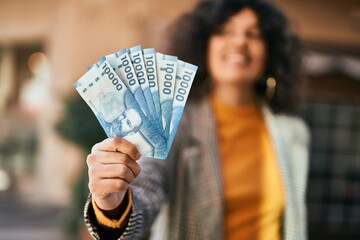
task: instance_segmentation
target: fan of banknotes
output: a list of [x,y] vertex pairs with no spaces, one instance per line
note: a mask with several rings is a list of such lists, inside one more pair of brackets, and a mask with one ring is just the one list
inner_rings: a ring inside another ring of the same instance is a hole
[[118,52],[102,57],[96,64],[92,65],[89,69],[79,80],[74,83],[74,87],[92,110],[106,133],[108,137],[122,137],[134,144],[143,156],[165,159],[170,149],[180,121],[189,92],[197,70],[197,66],[180,60],[176,57],[156,52],[154,48],[142,49],[140,45],[127,49],[123,49]]

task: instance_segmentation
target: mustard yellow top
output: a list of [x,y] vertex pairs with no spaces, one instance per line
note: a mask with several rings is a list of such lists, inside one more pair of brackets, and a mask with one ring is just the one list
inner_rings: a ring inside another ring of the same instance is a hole
[[125,196],[127,199],[127,205],[123,213],[119,213],[121,217],[118,219],[112,219],[106,216],[102,210],[98,207],[94,199],[93,197],[92,199],[92,203],[96,219],[100,226],[107,228],[111,228],[118,229],[124,228],[128,222],[131,211],[132,203],[132,197],[130,191],[130,189],[128,189],[127,193]]
[[212,98],[212,105],[214,109],[217,127],[218,140],[220,160],[222,169],[224,196],[224,231],[225,239],[230,240],[253,240],[281,239],[281,218],[284,207],[284,194],[280,174],[269,136],[259,106],[255,102],[241,107],[235,106],[230,106]]

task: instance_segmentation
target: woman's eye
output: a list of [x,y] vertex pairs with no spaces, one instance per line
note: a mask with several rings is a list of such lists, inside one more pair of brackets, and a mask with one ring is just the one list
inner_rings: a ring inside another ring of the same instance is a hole
[[233,33],[232,32],[232,30],[227,28],[226,27],[223,31],[223,34],[226,35]]
[[262,34],[260,30],[251,30],[253,31],[249,31],[247,35],[248,35],[249,38],[260,39],[262,39]]
[[219,27],[215,33],[215,34],[220,35],[227,35],[231,34],[231,29],[230,29],[227,27]]

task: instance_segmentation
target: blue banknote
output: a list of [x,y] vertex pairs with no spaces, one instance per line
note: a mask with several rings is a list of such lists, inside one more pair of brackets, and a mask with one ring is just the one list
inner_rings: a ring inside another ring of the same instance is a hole
[[106,59],[128,89],[134,96],[139,105],[146,117],[150,120],[152,119],[148,106],[148,105],[141,87],[136,76],[136,74],[131,62],[130,56],[128,54],[127,49],[123,49],[118,52],[105,56]]
[[[78,80],[74,83],[74,86],[80,95],[85,101],[94,113],[98,112],[97,104],[93,101],[97,101],[97,97],[94,94],[93,88],[100,79],[99,75],[95,67],[94,69],[95,64],[88,68],[89,71],[85,74]],[[99,122],[102,120],[98,118]]]
[[159,122],[159,125],[162,126],[161,119],[161,111],[159,94],[158,81],[157,70],[156,57],[156,53],[154,48],[145,48],[147,49],[143,49],[144,59],[146,69],[148,77],[150,89],[151,91],[153,100],[155,107],[157,118]]
[[160,104],[162,116],[162,125],[164,133],[165,138],[168,138],[169,134],[170,124],[172,112],[172,105],[175,87],[175,82],[177,67],[177,57],[168,55],[165,55],[160,53],[156,53],[157,68],[158,78],[159,92]]
[[159,115],[157,115],[152,95],[151,90],[149,85],[149,81],[144,61],[142,49],[140,45],[138,45],[128,49],[128,52],[130,56],[131,61],[137,77],[137,79],[141,87],[145,97],[148,106],[149,112],[151,117],[149,118],[151,123],[155,125],[160,132],[162,129],[160,125]]
[[183,113],[184,108],[193,82],[195,77],[196,72],[198,67],[192,64],[179,60],[177,62],[177,70],[174,96],[173,101],[172,109],[172,113],[169,132],[169,136],[167,140],[168,150],[169,151],[171,147],[174,138]]
[[124,49],[101,58],[97,63],[89,67],[87,72],[73,85],[92,110],[106,133],[108,137],[122,137],[134,144],[143,156],[165,159],[170,150],[181,119],[188,96],[198,67],[180,60],[176,57],[159,53],[153,48],[142,49],[140,45],[128,49]]
[[[163,159],[167,156],[166,141],[157,130],[148,120],[142,111],[138,103],[131,92],[127,88],[105,58],[103,58],[74,84],[75,88],[88,104],[91,108],[109,137],[117,136],[122,137],[133,143],[138,149],[143,156],[152,157]],[[84,93],[84,87],[87,87],[86,91]]]

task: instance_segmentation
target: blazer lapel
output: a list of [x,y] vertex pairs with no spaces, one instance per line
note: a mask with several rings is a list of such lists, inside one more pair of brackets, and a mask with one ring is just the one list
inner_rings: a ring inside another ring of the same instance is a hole
[[195,162],[196,166],[192,166],[198,170],[193,174],[197,174],[191,178],[195,180],[194,186],[197,186],[196,193],[194,193],[197,197],[196,201],[199,203],[199,216],[203,231],[203,239],[223,239],[223,194],[222,183],[221,166],[219,162],[218,146],[216,132],[216,128],[210,103],[207,99],[199,103],[199,108],[194,108],[192,113],[193,131],[193,137],[199,142],[200,150],[199,157]]
[[276,155],[276,157],[280,170],[284,188],[285,194],[285,207],[284,212],[283,233],[284,239],[293,239],[295,232],[294,232],[296,228],[294,219],[296,219],[296,205],[293,192],[292,191],[294,188],[294,184],[291,177],[291,153],[289,152],[291,147],[287,141],[283,137],[282,131],[284,131],[284,127],[279,123],[270,109],[266,104],[263,104],[263,112],[265,120],[272,142]]

